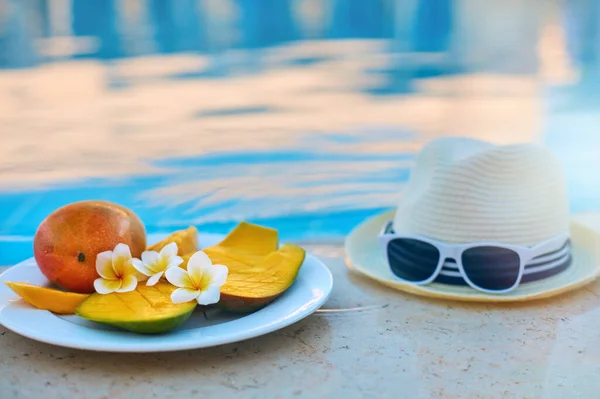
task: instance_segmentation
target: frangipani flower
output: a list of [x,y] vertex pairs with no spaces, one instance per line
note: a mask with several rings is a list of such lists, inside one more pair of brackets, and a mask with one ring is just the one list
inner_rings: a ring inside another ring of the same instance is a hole
[[171,294],[171,299],[173,303],[183,303],[195,300],[201,305],[206,305],[217,303],[220,299],[220,288],[226,281],[228,274],[228,267],[221,265],[213,265],[206,253],[199,251],[194,254],[189,260],[187,266],[187,271],[177,267],[168,269],[165,273],[166,279],[173,285],[180,287]]
[[101,277],[94,281],[94,286],[97,292],[101,294],[108,294],[114,292],[128,292],[136,289],[138,281],[138,276],[141,277],[133,266],[132,258],[129,246],[125,244],[120,243],[116,245],[113,251],[106,251],[97,255],[96,262],[96,270]]
[[161,249],[160,253],[155,251],[146,251],[141,254],[141,260],[137,259],[133,259],[133,266],[138,271],[149,278],[146,285],[151,286],[156,284],[168,269],[179,266],[183,261],[182,257],[177,256],[178,250],[177,244],[173,242],[167,245]]

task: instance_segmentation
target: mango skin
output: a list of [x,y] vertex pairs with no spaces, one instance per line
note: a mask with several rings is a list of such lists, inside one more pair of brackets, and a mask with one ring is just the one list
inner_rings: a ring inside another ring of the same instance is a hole
[[95,265],[96,257],[99,253],[114,249],[117,244],[121,243],[129,245],[133,257],[140,257],[146,246],[146,233],[144,224],[134,212],[122,206],[110,202],[90,200],[73,203],[57,209],[45,218],[39,226],[34,237],[34,256],[41,272],[55,285],[69,291],[81,293],[95,293],[93,282],[98,276]]
[[177,288],[165,282],[160,282],[154,286],[149,287],[144,284],[138,285],[135,291],[125,293],[97,294],[91,295],[78,306],[75,312],[78,316],[91,321],[119,328],[128,331],[140,334],[160,334],[165,333],[179,326],[189,319],[197,305],[196,301],[179,304],[173,304],[170,299],[170,294]]
[[109,325],[131,332],[139,334],[164,334],[178,327],[187,321],[193,313],[193,310],[181,315],[169,318],[166,318],[160,321],[134,322],[107,322],[97,321],[97,322]]

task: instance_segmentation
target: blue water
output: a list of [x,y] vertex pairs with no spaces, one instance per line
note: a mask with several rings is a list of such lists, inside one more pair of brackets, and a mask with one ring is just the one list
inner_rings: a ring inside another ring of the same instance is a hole
[[[343,57],[338,53],[302,53],[273,61],[271,55],[311,40],[324,40],[341,45],[356,38],[371,44],[374,50],[345,54],[377,57],[408,53],[443,53],[449,57],[442,63],[424,65],[391,58],[382,65],[356,67],[356,80],[376,78],[342,88],[350,95],[365,95],[370,104],[385,104],[386,99],[421,95],[416,81],[473,72],[460,58],[462,48],[451,41],[461,12],[452,0],[325,0],[315,2],[320,20],[315,26],[298,12],[300,1],[280,0],[230,0],[219,3],[224,10],[210,8],[195,0],[149,0],[138,10],[122,10],[116,0],[73,0],[69,18],[53,27],[48,11],[52,4],[46,0],[26,1],[8,0],[9,7],[0,11],[0,70],[40,70],[44,66],[86,61],[109,67],[106,79],[100,83],[108,93],[117,87],[124,102],[130,90],[153,82],[119,73],[119,62],[146,55],[165,56],[184,54],[207,60],[194,69],[152,78],[178,84],[200,81],[222,81],[253,73],[256,77],[290,68],[317,69]],[[245,143],[231,142],[231,150],[199,151],[197,155],[150,157],[144,161],[153,172],[101,177],[52,180],[0,191],[0,265],[12,264],[32,255],[32,237],[43,218],[52,211],[71,202],[88,199],[101,199],[116,202],[135,210],[144,221],[149,233],[174,231],[194,224],[203,232],[225,233],[242,219],[279,228],[283,240],[341,238],[362,220],[396,204],[417,151],[432,134],[379,123],[339,130],[304,132],[298,137],[276,137],[290,143],[260,150],[245,148]],[[600,55],[598,20],[600,7],[592,7],[583,0],[569,2],[560,19],[566,30],[569,63],[582,68],[581,80],[566,88],[546,90],[542,96],[543,112],[542,142],[558,154],[566,166],[573,212],[600,212],[600,180],[594,173],[600,169],[597,95],[585,96],[598,74]],[[294,104],[232,105],[195,109],[176,123],[199,122],[238,117],[281,117],[289,113]],[[43,54],[36,45],[66,31],[77,44],[79,39],[92,38],[95,45],[61,55]],[[500,43],[492,60],[512,60],[510,50],[522,55],[535,52],[535,43],[524,40],[537,33],[526,24],[513,44]],[[514,57],[515,63],[494,62],[481,70],[509,74],[517,70],[532,70],[538,66],[534,59]],[[145,126],[122,123],[111,127],[121,134],[139,134]],[[516,11],[535,17],[537,10],[531,7]],[[9,140],[19,133],[2,131],[2,140]],[[228,53],[243,50],[243,56],[231,61]],[[325,86],[314,91],[316,95],[334,90]],[[248,131],[247,135],[255,134],[258,142],[270,137]],[[573,23],[586,13],[586,23]],[[337,104],[326,104],[334,111]]]
[[285,148],[269,151],[238,151],[211,153],[200,156],[167,158],[147,161],[151,165],[165,171],[158,174],[78,180],[50,184],[34,189],[0,192],[0,207],[3,217],[0,227],[0,264],[11,264],[31,255],[32,238],[40,222],[53,210],[72,202],[89,199],[113,201],[133,209],[143,220],[149,233],[168,232],[194,225],[204,232],[225,233],[243,219],[277,228],[283,240],[343,237],[354,226],[367,217],[381,211],[396,202],[401,184],[408,179],[410,165],[414,159],[414,154],[410,152],[389,155],[367,151],[348,151],[337,153],[320,151],[316,148],[334,150],[340,146],[387,142],[392,138],[409,145],[419,138],[407,131],[382,126],[364,127],[365,134],[351,135],[339,133],[307,135],[302,141],[312,149]]
[[[53,184],[37,189],[0,193],[0,207],[3,217],[0,226],[0,264],[13,264],[31,255],[32,237],[38,225],[49,212],[71,202],[89,199],[98,199],[116,202],[133,209],[144,221],[149,233],[174,231],[195,224],[201,231],[213,233],[227,233],[241,218],[279,229],[283,240],[306,239],[341,238],[364,219],[396,204],[401,186],[410,177],[410,168],[415,154],[410,153],[394,155],[344,154],[290,151],[224,153],[195,157],[175,158],[152,161],[155,165],[167,168],[171,173],[140,177],[128,176]],[[600,142],[597,138],[590,150],[584,151],[590,140],[567,138],[559,129],[546,135],[546,144],[561,156],[566,165],[573,212],[600,211],[600,180],[589,166],[598,164],[597,152]],[[279,177],[297,165],[311,165],[325,162],[315,173],[318,179],[301,179],[304,174],[290,175],[289,190],[306,190],[303,197],[291,198],[282,193],[286,188],[269,195],[269,181],[281,181]],[[175,193],[158,201],[155,191],[192,183],[192,195],[182,199]],[[233,176],[241,176],[240,184],[253,184],[261,180],[267,181],[263,194],[256,195],[252,186],[240,190],[239,186],[227,186],[227,180]],[[216,189],[211,184],[203,192],[202,184],[225,182],[217,190],[222,199],[210,200]],[[250,165],[261,168],[262,172],[257,177],[245,171]],[[341,165],[348,168],[343,174],[334,173],[328,168]],[[398,131],[396,136],[410,142],[410,135]],[[350,143],[355,140],[342,136],[338,141]],[[368,167],[382,162],[382,167],[372,169]],[[373,203],[373,194],[377,195],[377,201]],[[361,173],[361,168],[369,171]]]

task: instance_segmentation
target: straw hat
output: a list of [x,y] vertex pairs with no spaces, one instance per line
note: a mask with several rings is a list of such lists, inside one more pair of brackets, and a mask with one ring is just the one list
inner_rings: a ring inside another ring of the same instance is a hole
[[[600,272],[599,261],[600,234],[570,218],[566,183],[561,164],[554,155],[544,148],[530,144],[498,146],[482,141],[460,138],[444,138],[428,143],[420,153],[396,210],[376,216],[364,222],[351,232],[346,241],[347,258],[350,267],[391,287],[420,295],[457,300],[480,301],[518,301],[552,296],[577,288],[594,280]],[[383,250],[378,243],[378,235],[384,225],[392,219],[395,234],[419,236],[449,244],[462,244],[490,242],[531,247],[565,233],[571,234],[571,264],[565,270],[546,278],[520,284],[515,290],[502,294],[480,292],[466,285],[444,284],[437,281],[426,285],[417,285],[399,280],[390,270]]]

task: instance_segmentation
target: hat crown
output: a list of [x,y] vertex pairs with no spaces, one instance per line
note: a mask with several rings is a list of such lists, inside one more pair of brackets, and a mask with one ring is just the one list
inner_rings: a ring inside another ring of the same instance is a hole
[[420,153],[395,215],[394,228],[397,233],[421,235],[450,243],[497,242],[509,244],[531,246],[556,236],[569,230],[569,210],[566,181],[560,162],[551,152],[542,147],[530,144],[499,146],[477,140],[445,138],[431,142]]

